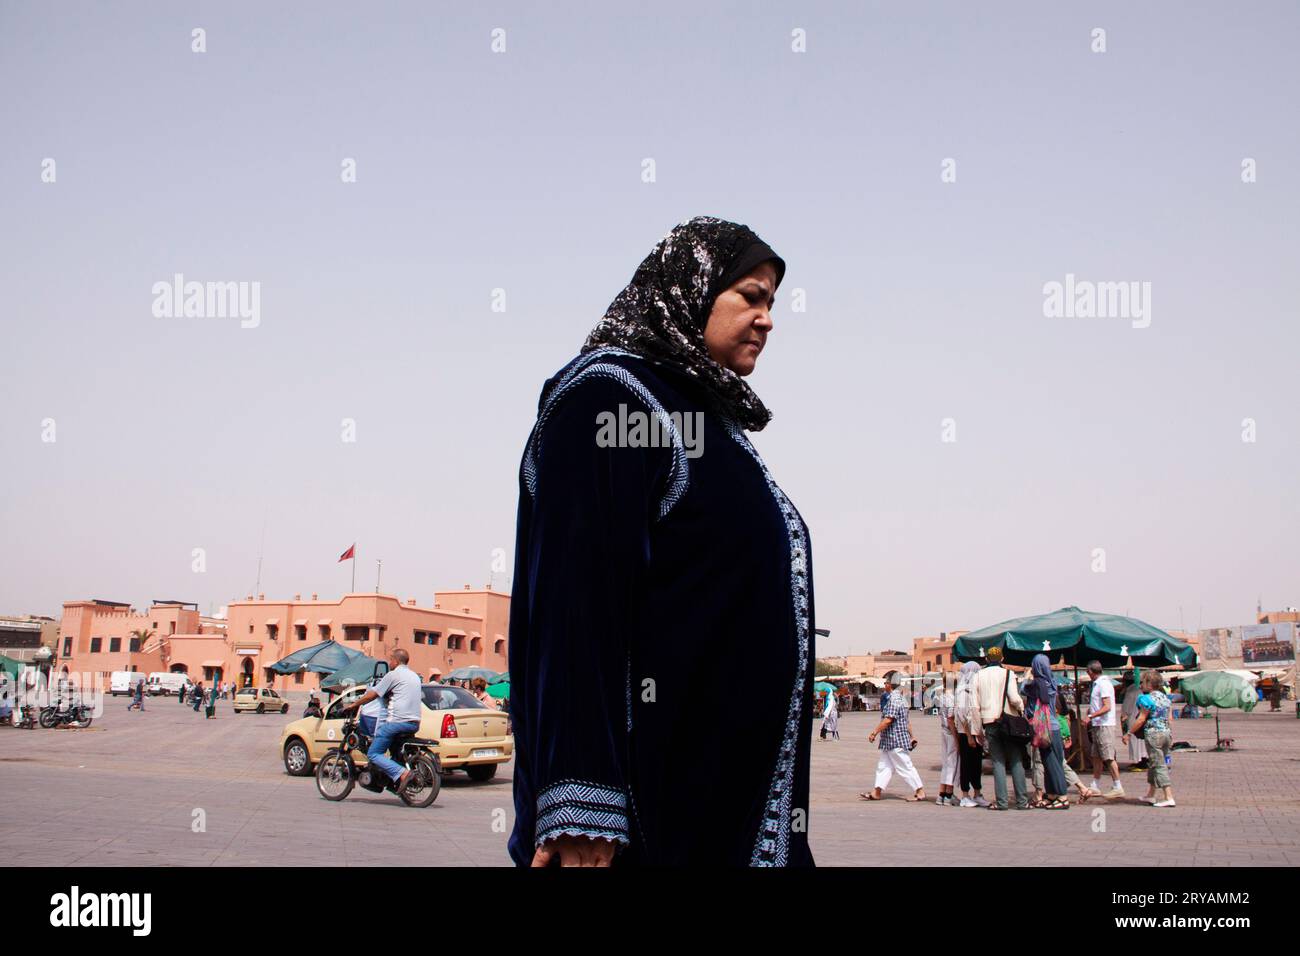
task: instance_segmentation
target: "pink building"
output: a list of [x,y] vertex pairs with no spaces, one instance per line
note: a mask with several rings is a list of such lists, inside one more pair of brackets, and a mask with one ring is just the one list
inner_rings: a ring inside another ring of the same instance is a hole
[[[507,668],[509,594],[489,589],[466,589],[436,593],[433,607],[419,607],[413,597],[404,603],[394,596],[369,593],[349,594],[335,601],[308,600],[268,601],[261,595],[230,603],[226,620],[201,618],[194,606],[176,602],[156,602],[143,614],[117,602],[83,601],[65,603],[57,668],[77,672],[99,672],[106,679],[113,670],[180,671],[209,685],[214,680],[289,690],[307,690],[319,687],[319,675],[301,672],[288,676],[274,674],[269,666],[292,652],[331,639],[381,660],[395,647],[404,647],[411,655],[411,666],[426,679],[470,664],[504,672]],[[144,629],[153,633],[143,640],[133,635]]]
[[127,603],[99,600],[65,601],[56,648],[56,669],[63,671],[97,673],[106,680],[113,671],[137,671],[145,673],[171,670],[167,640],[178,633],[217,634],[223,629],[223,622],[201,616],[193,603],[173,601],[154,601],[148,609],[138,612]]

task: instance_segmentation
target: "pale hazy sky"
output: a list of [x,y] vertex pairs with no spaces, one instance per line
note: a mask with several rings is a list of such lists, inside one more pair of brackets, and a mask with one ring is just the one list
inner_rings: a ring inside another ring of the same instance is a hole
[[[252,590],[265,528],[262,590],[268,597],[348,589],[341,551],[358,541],[358,589],[371,589],[382,557],[384,590],[428,603],[435,589],[487,582],[494,547],[512,553],[518,459],[542,380],[567,360],[651,246],[677,222],[705,213],[749,223],[788,260],[772,338],[751,383],[776,416],[755,442],[812,529],[822,653],[861,651],[1067,605],[1131,614],[1169,628],[1249,623],[1256,605],[1300,604],[1300,407],[1296,378],[1300,139],[1294,3],[848,3],[460,4],[1,3],[0,8],[0,278],[3,282],[0,396],[0,613],[57,612],[68,598],[195,600],[205,612]],[[180,272],[188,279],[261,283],[260,326],[243,330],[236,319],[154,318],[152,285]],[[1151,326],[1117,318],[1044,318],[1042,286],[1072,273],[1082,280],[1151,282]],[[343,158],[356,158],[357,183],[339,181]],[[206,29],[207,53],[191,53],[192,28]],[[494,27],[506,29],[506,53],[490,52]],[[356,419],[356,443],[341,441],[341,419]],[[807,53],[791,52],[793,29],[806,29]],[[1245,157],[1257,161],[1257,183],[1241,182]],[[640,181],[645,157],[656,160],[657,182]],[[806,289],[807,311],[791,312],[793,289]],[[1242,442],[1243,418],[1256,420],[1257,442]],[[1106,53],[1091,52],[1095,27],[1106,29]],[[490,310],[496,287],[506,289],[507,312]],[[956,442],[940,441],[943,419],[955,419]],[[43,159],[55,159],[56,182],[41,182]],[[192,549],[205,548],[206,572],[192,571]],[[957,182],[940,182],[947,157],[956,160]],[[1093,548],[1105,548],[1106,573],[1093,572]]]

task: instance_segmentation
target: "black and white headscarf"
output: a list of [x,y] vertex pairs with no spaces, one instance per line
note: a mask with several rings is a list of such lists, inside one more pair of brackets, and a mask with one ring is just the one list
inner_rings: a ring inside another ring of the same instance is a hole
[[785,263],[748,226],[702,215],[680,224],[660,241],[638,267],[630,283],[618,294],[585,342],[582,353],[605,346],[621,348],[650,360],[674,365],[705,384],[721,408],[747,430],[758,431],[767,425],[772,414],[740,376],[710,358],[703,333],[716,296],[764,261],[774,261],[778,287],[785,271]]

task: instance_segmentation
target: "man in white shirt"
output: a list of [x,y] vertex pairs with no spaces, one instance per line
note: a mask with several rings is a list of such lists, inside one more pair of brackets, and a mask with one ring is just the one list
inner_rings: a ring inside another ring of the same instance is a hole
[[1088,715],[1090,744],[1093,769],[1092,790],[1100,790],[1099,778],[1104,765],[1112,779],[1112,788],[1104,794],[1107,798],[1124,797],[1115,750],[1116,731],[1118,722],[1114,684],[1104,675],[1101,663],[1095,660],[1088,664],[1087,670],[1092,683]]
[[394,648],[389,657],[390,669],[375,686],[353,703],[348,709],[362,708],[376,700],[387,700],[387,719],[378,725],[367,755],[370,767],[383,771],[395,782],[399,794],[405,787],[412,773],[390,757],[387,752],[393,740],[403,734],[414,733],[419,729],[422,712],[422,695],[420,677],[408,668],[409,654],[404,648]]

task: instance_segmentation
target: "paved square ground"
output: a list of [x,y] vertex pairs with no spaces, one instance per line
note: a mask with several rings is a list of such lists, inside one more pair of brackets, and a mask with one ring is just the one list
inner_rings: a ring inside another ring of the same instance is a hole
[[[125,698],[111,698],[90,730],[0,730],[0,834],[6,863],[20,865],[305,865],[390,863],[392,846],[414,865],[506,865],[505,840],[513,820],[509,763],[489,783],[472,783],[463,773],[447,778],[437,802],[425,810],[406,808],[392,795],[357,790],[341,804],[321,800],[312,779],[286,776],[278,752],[279,731],[303,706],[296,701],[290,715],[234,715],[229,701],[219,704],[217,720],[207,720],[170,698],[150,700],[145,713],[127,713]],[[1125,773],[1126,801],[1095,801],[1069,811],[994,812],[906,803],[898,781],[886,802],[864,803],[857,795],[872,784],[877,750],[865,739],[879,714],[843,714],[839,742],[814,741],[810,837],[819,865],[1016,864],[1047,857],[1063,865],[1300,865],[1300,723],[1293,711],[1224,714],[1221,726],[1241,747],[1236,752],[1176,754],[1172,775],[1179,807],[1159,811],[1136,801],[1145,790],[1145,774]],[[938,793],[938,719],[912,712],[913,726],[921,742],[914,756],[931,795]],[[1214,720],[1175,721],[1175,737],[1209,749],[1214,744]]]

